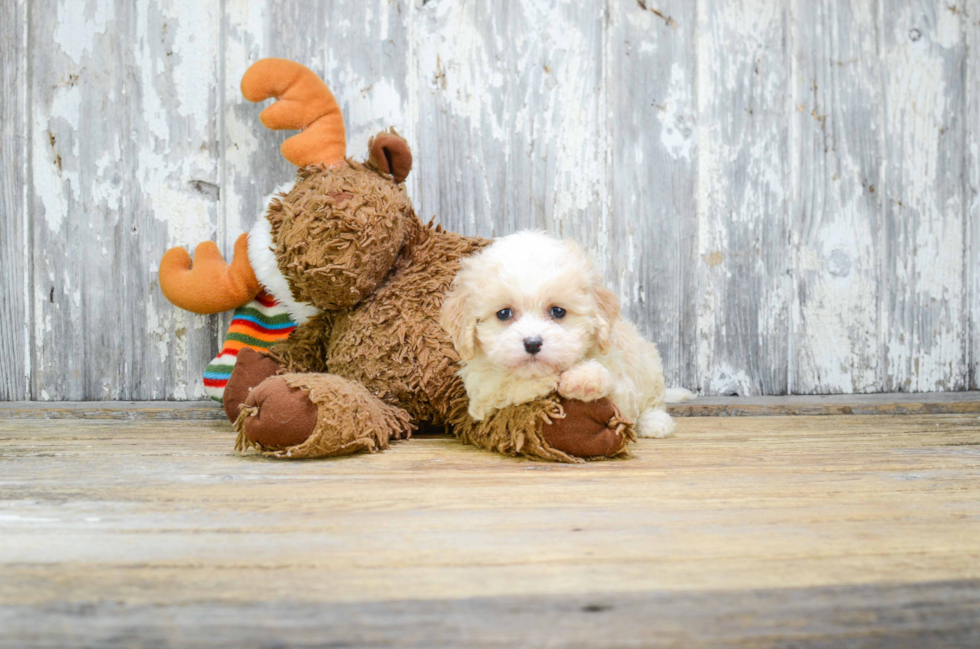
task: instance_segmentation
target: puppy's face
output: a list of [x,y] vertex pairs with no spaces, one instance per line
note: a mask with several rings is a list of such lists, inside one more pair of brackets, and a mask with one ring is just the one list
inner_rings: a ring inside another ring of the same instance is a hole
[[480,357],[504,371],[527,378],[564,371],[575,364],[594,348],[604,352],[608,346],[610,325],[618,315],[618,302],[612,293],[600,286],[589,259],[575,243],[557,240],[541,233],[519,233],[499,240],[473,257],[466,259],[443,308],[442,324],[451,335],[462,360]]

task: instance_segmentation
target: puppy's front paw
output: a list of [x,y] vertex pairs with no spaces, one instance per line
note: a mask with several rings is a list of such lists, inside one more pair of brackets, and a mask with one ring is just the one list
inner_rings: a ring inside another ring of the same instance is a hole
[[566,399],[573,399],[588,402],[607,396],[611,387],[611,376],[608,370],[597,361],[590,361],[576,366],[562,373],[557,392]]

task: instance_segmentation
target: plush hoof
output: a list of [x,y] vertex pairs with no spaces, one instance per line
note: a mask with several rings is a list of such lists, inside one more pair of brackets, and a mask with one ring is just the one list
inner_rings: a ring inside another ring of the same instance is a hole
[[600,457],[608,457],[622,454],[629,440],[625,432],[626,423],[610,399],[606,397],[595,401],[587,402],[575,400],[562,399],[560,403],[565,414],[564,419],[553,419],[551,424],[544,424],[541,432],[542,436],[551,447],[572,456],[581,458]]
[[317,407],[310,399],[307,391],[299,388],[292,388],[281,377],[269,377],[251,391],[244,402],[245,410],[241,429],[248,441],[266,448],[284,448],[299,445],[306,441],[314,431],[317,421]]
[[242,348],[239,352],[234,368],[224,390],[223,407],[230,422],[234,423],[238,416],[241,405],[245,402],[251,390],[260,384],[267,378],[276,374],[280,369],[279,365],[271,358],[249,348]]

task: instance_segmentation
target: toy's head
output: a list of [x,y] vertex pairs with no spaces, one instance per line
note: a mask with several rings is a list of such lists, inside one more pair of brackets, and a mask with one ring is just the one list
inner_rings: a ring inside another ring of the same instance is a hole
[[272,199],[265,215],[239,240],[233,262],[226,266],[212,243],[196,251],[193,269],[183,247],[168,251],[161,262],[160,279],[164,294],[179,307],[199,313],[214,313],[241,306],[263,290],[271,294],[300,322],[323,310],[349,309],[373,292],[390,270],[408,236],[418,224],[403,183],[413,164],[408,144],[393,131],[382,132],[370,140],[368,160],[361,164],[347,158],[343,118],[334,96],[318,76],[300,64],[282,59],[264,59],[252,65],[241,80],[244,98],[254,102],[273,97],[279,99],[259,115],[263,125],[273,129],[302,129],[300,133],[286,140],[280,149],[285,158],[299,167],[295,183]]

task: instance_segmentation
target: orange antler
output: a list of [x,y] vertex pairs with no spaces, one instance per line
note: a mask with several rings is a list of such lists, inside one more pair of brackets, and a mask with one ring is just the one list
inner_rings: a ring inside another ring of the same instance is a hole
[[274,96],[279,100],[260,113],[260,119],[267,128],[278,130],[289,129],[301,129],[301,133],[287,139],[281,146],[281,153],[290,162],[300,167],[315,164],[332,165],[345,160],[346,144],[343,117],[334,96],[324,82],[313,72],[301,64],[284,59],[268,58],[258,61],[249,67],[242,79],[241,88],[244,97],[251,102],[259,102]]
[[173,248],[165,253],[160,263],[159,278],[161,289],[169,301],[182,309],[201,314],[217,313],[233,309],[248,303],[260,292],[261,288],[249,263],[247,249],[247,234],[242,234],[236,242],[233,260],[230,265],[225,262],[215,243],[209,241],[199,244],[194,252],[193,268],[189,254],[183,247]]

